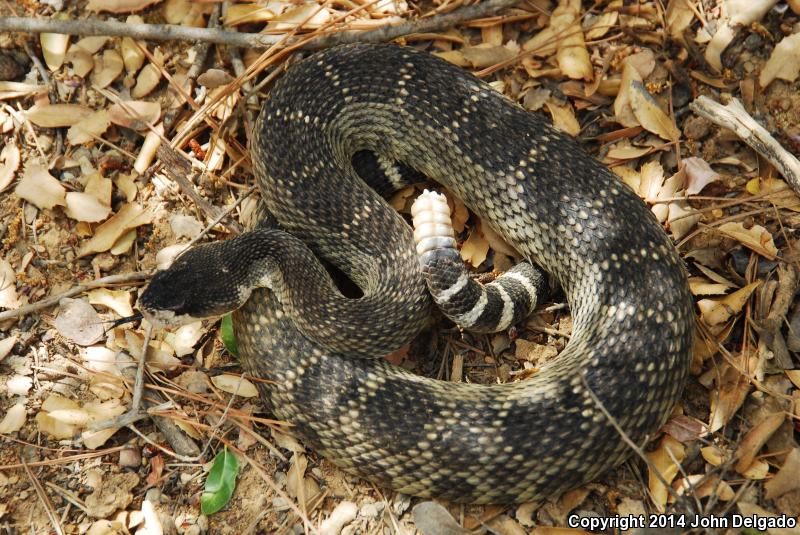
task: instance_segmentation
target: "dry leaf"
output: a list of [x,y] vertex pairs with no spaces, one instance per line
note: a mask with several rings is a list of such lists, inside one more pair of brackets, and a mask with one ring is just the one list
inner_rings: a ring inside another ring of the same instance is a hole
[[616,121],[623,126],[628,127],[639,126],[640,124],[633,112],[631,105],[631,87],[633,82],[641,82],[652,72],[655,67],[655,55],[650,49],[646,49],[641,52],[627,57],[624,61],[622,76],[618,93],[614,103],[614,112]]
[[593,71],[589,53],[585,44],[582,30],[580,25],[581,5],[580,0],[562,0],[559,5],[553,12],[550,18],[550,26],[559,38],[557,42],[557,53],[556,58],[559,68],[564,75],[573,79],[582,79],[590,82],[593,78]]
[[[607,153],[605,157],[617,160],[626,160],[637,159],[649,153],[653,149],[650,147],[636,147],[631,145],[629,140],[625,139],[625,140],[612,146]],[[616,172],[621,169],[628,169],[630,168],[616,167],[612,170]],[[637,190],[638,186],[633,188]]]
[[10,396],[16,395],[17,396],[26,396],[31,388],[32,386],[32,378],[22,375],[16,374],[9,378],[6,383],[6,393]]
[[641,126],[664,139],[671,141],[677,141],[680,136],[680,132],[672,119],[664,113],[641,82],[637,80],[632,80],[630,86],[630,104],[632,112]]
[[258,391],[253,383],[243,377],[229,374],[221,374],[211,378],[211,382],[222,391],[242,397],[254,397],[258,396]]
[[723,452],[714,446],[708,446],[701,448],[700,452],[704,459],[713,466],[719,466],[724,463],[727,459]]
[[167,333],[165,340],[174,349],[176,356],[181,357],[190,354],[194,351],[194,347],[200,339],[207,331],[203,326],[202,322],[198,321],[183,325],[176,329],[174,333]]
[[775,476],[764,484],[765,494],[765,499],[770,500],[780,496],[790,491],[800,488],[800,477],[797,476],[800,474],[800,448],[795,447],[787,455],[783,465]]
[[266,26],[264,32],[287,31],[298,29],[302,23],[302,29],[316,29],[329,22],[332,18],[332,14],[330,10],[314,2],[308,2],[292,8],[277,16]]
[[87,10],[98,12],[106,11],[113,13],[126,13],[140,11],[152,5],[160,2],[162,0],[89,0],[86,6]]
[[86,76],[94,67],[94,62],[93,55],[102,48],[109,39],[109,37],[103,36],[89,36],[80,40],[69,48],[65,59],[72,64],[73,70],[76,75],[82,78]]
[[113,105],[108,108],[108,115],[111,123],[138,131],[147,130],[148,124],[155,124],[159,119],[161,115],[161,105],[157,102],[153,102],[137,100],[119,102]]
[[52,394],[42,403],[41,410],[36,416],[37,425],[40,431],[49,435],[56,439],[71,439],[76,434],[77,430],[76,426],[62,422],[51,417],[49,413],[53,411],[68,410],[76,410],[80,408],[77,402],[56,394]]
[[[233,3],[228,8],[224,20],[224,26],[231,26],[255,22],[266,22],[275,18],[275,12],[262,5],[254,3]],[[198,84],[200,82],[198,77]]]
[[741,222],[729,222],[717,227],[720,232],[736,240],[748,248],[770,260],[775,260],[778,254],[778,250],[774,244],[773,236],[763,227],[759,225],[754,225],[747,230]]
[[714,171],[706,161],[698,157],[690,157],[682,159],[683,169],[686,174],[687,179],[686,194],[693,195],[700,193],[705,186],[712,182],[720,179],[719,174]]
[[[18,336],[14,335],[0,340],[0,362],[9,354],[18,340]],[[2,276],[0,273],[0,293],[5,286],[5,284],[2,284]],[[0,271],[5,271],[5,268],[0,268]]]
[[133,315],[133,310],[131,306],[131,294],[125,290],[111,290],[104,288],[97,288],[88,292],[87,297],[90,304],[103,306],[112,310],[121,317],[128,317]]
[[65,205],[65,189],[57,179],[49,174],[44,166],[37,164],[31,164],[26,167],[22,177],[15,189],[15,194],[19,197],[33,204],[41,209],[50,209],[57,205]]
[[470,535],[472,532],[460,526],[445,508],[441,505],[432,501],[425,501],[414,506],[412,510],[412,515],[415,526],[423,535]]
[[671,38],[678,41],[683,41],[684,32],[692,22],[695,16],[689,0],[672,0],[667,4],[666,19],[667,29]]
[[103,338],[104,332],[102,321],[96,311],[87,301],[80,299],[63,298],[59,303],[59,314],[52,323],[62,336],[79,345],[86,346],[93,344]]
[[756,455],[766,442],[781,425],[785,419],[784,413],[775,413],[767,416],[750,430],[741,442],[736,452],[736,457],[738,461],[735,467],[736,471],[743,474],[750,466],[754,460]]
[[476,46],[464,47],[459,52],[464,59],[468,62],[468,66],[479,69],[490,67],[508,60],[514,57],[516,53],[513,49],[505,46],[496,46],[484,43]]
[[156,154],[162,140],[164,130],[163,123],[158,123],[152,130],[148,130],[141,148],[134,164],[134,170],[141,175],[145,173]]
[[161,76],[161,72],[156,66],[151,63],[148,63],[137,76],[136,84],[132,90],[131,95],[134,99],[138,99],[149,94],[159,83]]
[[14,433],[20,430],[24,426],[26,419],[26,412],[24,403],[17,403],[10,407],[0,422],[0,433],[7,434]]
[[129,230],[145,224],[149,224],[152,220],[152,213],[146,211],[140,206],[134,203],[130,203],[122,206],[117,214],[116,214],[99,226],[95,231],[95,235],[89,240],[83,244],[79,250],[79,258],[89,254],[107,251],[111,249],[115,242]]
[[656,475],[653,469],[657,471],[668,484],[672,482],[679,470],[679,463],[685,459],[686,455],[685,447],[680,442],[665,434],[656,450],[647,454],[652,464],[652,468],[649,469],[649,479],[648,484],[654,504],[659,512],[664,512],[668,496],[668,489],[664,486]]
[[111,84],[122,72],[124,68],[124,64],[121,55],[114,49],[106,49],[101,57],[95,56],[94,61],[95,63],[91,78],[93,84],[100,88],[104,88]]
[[0,152],[0,192],[4,191],[12,182],[20,163],[20,151],[14,142],[9,141]]
[[762,69],[759,78],[759,84],[762,89],[765,88],[776,78],[792,82],[797,79],[800,72],[800,33],[795,33],[791,35],[783,38],[773,50],[769,59]]
[[[739,409],[746,398],[751,386],[749,378],[745,376],[735,367],[725,362],[714,375],[718,377],[718,386],[712,393],[710,403],[710,411],[709,432],[713,433],[723,427]],[[741,355],[739,365],[746,369],[755,369],[759,357]]]
[[340,501],[329,515],[320,525],[319,531],[320,535],[339,535],[343,527],[351,522],[355,519],[358,512],[358,507],[355,503],[348,501]]
[[[800,390],[800,370],[785,370],[785,373],[792,383]],[[0,360],[2,360],[2,351],[0,351]]]
[[111,207],[100,202],[92,195],[80,192],[70,192],[66,194],[66,205],[65,212],[67,216],[78,221],[89,222],[99,222],[105,220],[111,212]]
[[706,325],[711,326],[719,325],[728,321],[731,317],[739,314],[743,308],[752,293],[761,283],[761,281],[756,281],[721,299],[706,299],[698,301],[697,305],[701,313],[701,318]]
[[469,263],[474,267],[480,266],[485,260],[488,254],[489,248],[489,244],[478,226],[472,229],[469,236],[462,246],[461,252],[461,256],[464,261]]
[[773,203],[779,207],[788,209],[796,212],[800,212],[800,199],[796,193],[791,189],[787,183],[780,179],[776,178],[767,178],[765,179],[754,179],[758,181],[758,191],[754,194],[763,193],[769,195],[769,201]]
[[91,114],[93,110],[85,106],[74,104],[36,104],[24,113],[27,119],[37,126],[45,128],[50,128],[71,126],[83,120],[87,115]]
[[605,35],[617,24],[619,16],[618,11],[613,11],[609,10],[602,13],[594,19],[590,27],[586,32],[586,39],[593,40],[601,38]]
[[572,106],[569,102],[562,104],[551,98],[545,104],[552,117],[554,126],[560,130],[574,137],[580,133],[580,125],[574,113]]
[[216,69],[212,68],[197,77],[197,83],[207,88],[212,89],[226,85],[233,81],[235,78],[225,71],[221,69]]
[[16,288],[16,274],[10,263],[4,258],[0,257],[0,308],[11,309],[17,309],[23,304],[18,295]]
[[99,137],[107,130],[111,123],[107,110],[100,110],[91,113],[70,127],[67,133],[67,140],[72,146],[89,142]]
[[[50,33],[40,33],[40,42],[43,56],[48,67],[52,72],[61,67],[64,61],[70,37],[69,35]],[[64,18],[58,13],[54,18],[59,19]]]
[[[751,527],[762,531],[770,525],[774,526],[767,529],[768,535],[800,535],[800,528],[795,523],[794,527],[779,527],[786,524],[787,515],[780,516],[753,503],[742,501],[738,501],[736,504],[741,514],[749,520],[753,522],[757,522],[760,524]],[[763,527],[760,523],[764,523]]]

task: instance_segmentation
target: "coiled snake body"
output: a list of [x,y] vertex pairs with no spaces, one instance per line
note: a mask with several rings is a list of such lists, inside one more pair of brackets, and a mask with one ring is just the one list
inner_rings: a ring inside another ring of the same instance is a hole
[[[275,255],[261,281],[273,291],[256,290],[234,317],[241,359],[248,370],[272,382],[260,387],[275,416],[291,421],[306,444],[338,466],[403,493],[474,502],[538,501],[590,480],[624,460],[630,452],[598,406],[598,401],[636,443],[661,426],[681,394],[690,359],[694,317],[684,267],[670,241],[642,201],[568,138],[457,67],[423,53],[395,46],[355,45],[327,50],[295,65],[275,84],[259,117],[252,145],[252,159],[267,207],[286,230],[350,277],[366,294],[360,300],[341,297],[319,267],[306,268],[304,247],[287,250],[286,240],[270,230],[255,235],[244,248],[203,257],[209,265],[231,256],[226,271],[266,251]],[[518,383],[490,385],[443,382],[417,376],[376,358],[394,349],[418,331],[430,307],[407,224],[359,179],[350,161],[358,151],[370,151],[413,168],[449,188],[526,257],[552,274],[564,289],[573,315],[573,335],[563,352],[531,378]],[[301,272],[311,273],[312,282],[295,283]],[[207,281],[202,296],[212,298]]]

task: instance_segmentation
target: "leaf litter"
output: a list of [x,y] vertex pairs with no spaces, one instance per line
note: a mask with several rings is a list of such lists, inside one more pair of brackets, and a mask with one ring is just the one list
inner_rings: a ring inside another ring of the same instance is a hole
[[[136,361],[144,344],[144,327],[107,322],[130,314],[139,288],[128,284],[98,288],[23,320],[0,320],[0,379],[8,394],[0,410],[0,431],[33,448],[53,483],[87,504],[108,503],[90,514],[73,507],[64,520],[71,528],[97,534],[119,529],[191,533],[244,531],[255,520],[265,532],[286,532],[308,519],[327,533],[454,533],[486,527],[497,533],[546,533],[564,527],[568,514],[635,514],[662,511],[673,513],[799,515],[797,423],[800,419],[800,306],[796,302],[797,271],[800,200],[778,173],[728,132],[702,122],[686,108],[690,98],[701,93],[722,101],[730,91],[792,152],[800,145],[796,7],[767,2],[668,2],[663,20],[659,3],[631,6],[612,0],[588,9],[586,3],[537,1],[488,18],[405,41],[472,70],[530,110],[546,110],[555,125],[581,141],[645,201],[677,243],[689,269],[699,324],[689,387],[663,431],[645,449],[652,466],[634,460],[634,471],[621,469],[541,506],[483,507],[410,500],[343,474],[292,439],[289,427],[245,406],[260,380],[239,376],[221,341],[213,324],[196,324],[159,336],[148,344],[149,385],[167,391],[171,403],[159,410],[210,451],[205,458],[172,467],[168,437],[147,420],[137,423],[144,436],[123,427],[94,431],[91,423],[115,417],[130,406],[130,387],[122,371]],[[199,49],[179,42],[156,43],[106,36],[80,38],[44,33],[34,48],[57,89],[53,101],[33,64],[22,82],[1,86],[0,125],[0,178],[3,252],[0,306],[6,311],[62,293],[80,282],[154,267],[159,250],[180,250],[197,232],[197,224],[171,225],[167,212],[208,224],[216,216],[152,164],[164,139],[174,141],[195,175],[190,178],[193,192],[213,206],[231,206],[246,186],[250,171],[242,122],[242,73],[232,60],[198,62]],[[415,342],[392,357],[401,366],[444,379],[488,383],[522,380],[562,351],[571,330],[568,310],[556,297],[514,332],[479,337],[443,329],[433,340]],[[222,24],[243,31],[312,32],[342,17],[344,4],[266,2],[231,3]],[[181,0],[95,0],[87,7],[25,7],[27,15],[89,15],[90,9],[130,23],[155,22],[204,26],[215,5]],[[520,257],[453,196],[449,197],[464,260],[485,280]],[[200,513],[204,465],[238,429],[236,447],[258,471],[244,468],[228,507],[209,518]],[[42,530],[50,527],[43,504],[19,498],[25,472],[0,466],[0,484],[14,499],[0,517],[29,519]],[[350,29],[365,29],[411,17],[404,2],[369,3],[346,19]],[[66,456],[96,448],[104,455],[76,461],[92,471],[85,476],[64,470],[47,448],[63,449]],[[244,63],[255,68],[257,81],[279,62],[247,50]],[[117,446],[138,452],[143,464],[132,472],[123,471]],[[407,188],[392,201],[404,213],[420,188]],[[53,492],[54,507],[65,512],[67,494]],[[210,228],[212,239],[231,236],[224,224]],[[14,40],[2,35],[0,49],[15,47]],[[688,509],[684,496],[697,500],[701,510]],[[158,497],[145,487],[154,482],[160,489]],[[102,493],[119,483],[120,492]]]

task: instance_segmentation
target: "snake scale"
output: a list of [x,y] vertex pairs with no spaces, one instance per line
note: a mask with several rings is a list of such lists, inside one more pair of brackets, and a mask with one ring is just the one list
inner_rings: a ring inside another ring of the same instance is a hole
[[[673,245],[643,202],[572,140],[461,69],[423,52],[391,45],[350,45],[321,52],[290,67],[272,88],[257,122],[252,142],[252,160],[263,199],[283,230],[257,229],[234,240],[194,250],[178,259],[175,276],[156,277],[141,301],[154,310],[167,293],[176,297],[162,308],[179,317],[191,303],[221,301],[229,309],[250,297],[233,315],[241,360],[247,371],[270,381],[259,386],[264,400],[277,417],[288,420],[306,444],[344,470],[404,493],[477,503],[539,501],[591,480],[624,460],[631,452],[598,406],[600,402],[629,437],[639,444],[663,423],[681,394],[689,366],[694,319],[685,269]],[[550,273],[564,290],[573,316],[573,333],[563,352],[526,381],[492,385],[445,382],[417,376],[377,358],[399,346],[419,331],[431,308],[408,224],[360,179],[351,161],[363,150],[412,168],[448,188],[525,257]],[[332,263],[364,291],[359,300],[342,297],[314,256]],[[245,266],[266,259],[254,275]]]

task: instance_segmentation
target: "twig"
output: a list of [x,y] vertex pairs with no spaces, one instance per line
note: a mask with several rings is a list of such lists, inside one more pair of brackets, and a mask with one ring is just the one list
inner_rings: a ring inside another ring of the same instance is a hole
[[[109,36],[128,37],[139,40],[162,41],[178,40],[196,42],[205,42],[247,48],[266,48],[279,42],[284,36],[247,33],[222,30],[163,24],[135,24],[109,20],[104,21],[95,19],[72,20],[39,19],[24,17],[0,17],[0,32],[53,33],[87,36]],[[440,31],[468,20],[493,15],[506,8],[518,4],[520,0],[490,0],[461,8],[449,13],[395,25],[389,25],[366,31],[344,31],[316,38],[305,45],[305,49],[320,49],[342,44],[361,42],[370,43],[389,41],[413,33]]]
[[[210,219],[215,220],[221,213],[224,217],[225,212],[210,203],[198,193],[187,177],[194,173],[187,161],[179,156],[176,150],[163,143],[159,148],[157,153],[162,170],[168,175],[170,179],[177,183],[182,192],[190,198],[194,204],[198,206],[205,215]],[[235,234],[240,234],[242,230],[240,226],[233,219],[222,222],[227,228]]]
[[87,290],[112,284],[121,284],[145,280],[151,277],[151,272],[136,272],[109,276],[100,278],[83,284],[78,285],[62,293],[16,309],[0,312],[0,321],[25,316],[51,306],[58,304],[61,299],[71,297],[81,293]]
[[41,501],[44,508],[53,528],[57,535],[64,535],[63,527],[55,514],[55,510],[49,497],[39,481],[30,469],[29,465],[25,462],[24,458],[20,457],[21,464],[22,464],[28,477],[38,496]]
[[727,105],[722,105],[705,96],[701,96],[689,105],[693,111],[717,125],[731,130],[747,144],[776,167],[796,194],[800,194],[800,161],[780,145],[769,132],[750,116],[738,99],[732,98]]

